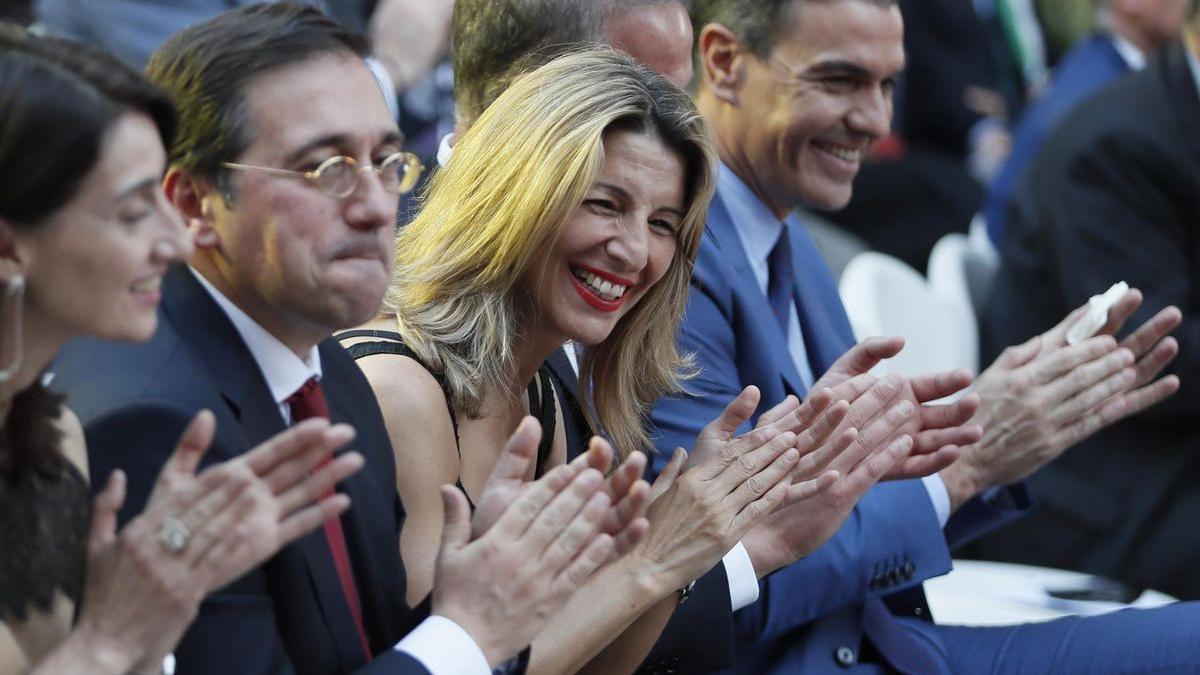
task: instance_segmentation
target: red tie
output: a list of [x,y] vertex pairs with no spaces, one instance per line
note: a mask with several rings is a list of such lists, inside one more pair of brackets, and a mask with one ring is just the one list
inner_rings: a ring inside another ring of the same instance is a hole
[[[324,532],[332,554],[342,588],[364,650],[367,660],[371,661],[371,653],[363,622],[359,597],[340,519],[335,517],[324,521]],[[313,417],[329,418],[328,406],[322,388],[314,376],[306,382],[299,390],[287,399],[294,423]],[[332,459],[331,455],[322,460],[318,468],[328,464]],[[322,497],[326,497],[334,494],[331,487]]]

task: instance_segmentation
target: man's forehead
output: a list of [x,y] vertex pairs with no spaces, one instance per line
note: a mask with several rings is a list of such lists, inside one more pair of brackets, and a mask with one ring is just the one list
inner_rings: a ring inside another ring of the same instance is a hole
[[255,133],[251,146],[262,140],[279,146],[281,151],[322,138],[337,139],[341,142],[361,142],[376,143],[395,134],[397,130],[377,81],[360,58],[355,55],[334,53],[322,55],[267,71],[247,81],[243,96],[248,122]]
[[852,64],[879,77],[888,77],[903,69],[905,61],[903,41],[903,23],[898,4],[886,5],[866,0],[795,0],[786,29],[780,32],[771,54],[798,66]]

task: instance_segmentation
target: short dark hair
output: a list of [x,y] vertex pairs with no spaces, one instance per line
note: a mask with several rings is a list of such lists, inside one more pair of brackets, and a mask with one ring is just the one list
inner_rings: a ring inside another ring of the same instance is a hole
[[[509,86],[516,75],[535,69],[559,57],[588,45],[598,45],[605,42],[603,31],[605,19],[615,12],[673,0],[456,0],[452,23],[452,48],[455,74],[454,93],[459,122],[470,124]],[[675,0],[687,8],[691,0]]]
[[0,186],[0,215],[16,226],[33,227],[72,198],[98,160],[105,133],[125,111],[145,113],[155,122],[164,145],[170,145],[175,127],[175,113],[169,98],[141,75],[104,51],[60,38],[35,36],[15,24],[0,23]]
[[[691,16],[697,37],[704,26],[715,23],[726,27],[736,35],[739,41],[761,60],[769,56],[781,34],[790,29],[798,7],[805,2],[829,2],[849,0],[692,0]],[[899,0],[855,0],[887,7],[897,5]]]
[[369,53],[367,40],[310,6],[284,2],[253,5],[224,13],[173,35],[152,55],[146,70],[148,77],[168,92],[179,111],[178,134],[168,153],[171,165],[222,184],[226,175],[221,163],[237,158],[249,144],[253,135],[244,107],[245,86],[260,74],[325,54],[342,53],[363,58]]

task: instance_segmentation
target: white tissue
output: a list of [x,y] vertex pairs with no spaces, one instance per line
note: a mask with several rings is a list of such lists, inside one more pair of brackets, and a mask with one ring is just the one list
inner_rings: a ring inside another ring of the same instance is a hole
[[1085,315],[1069,329],[1066,337],[1067,343],[1073,345],[1095,335],[1108,322],[1108,312],[1113,305],[1128,292],[1129,288],[1127,282],[1121,281],[1113,285],[1101,295],[1092,296],[1088,301],[1089,307]]

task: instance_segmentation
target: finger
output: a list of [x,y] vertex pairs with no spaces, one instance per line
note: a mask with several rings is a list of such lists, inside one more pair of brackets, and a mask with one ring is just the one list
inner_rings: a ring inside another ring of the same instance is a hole
[[644,476],[647,460],[645,454],[639,451],[634,451],[625,460],[606,480],[605,490],[609,497],[615,502],[622,500],[633,486]]
[[844,422],[844,426],[851,426],[861,429],[868,425],[873,419],[886,409],[903,390],[904,379],[898,375],[892,374],[874,384],[870,389],[857,399],[851,402],[850,408]]
[[[615,536],[636,518],[642,515],[645,509],[650,491],[650,486],[645,480],[639,480],[615,503],[606,515],[601,530]],[[611,501],[612,496],[608,495]]]
[[593,436],[589,439],[586,451],[578,456],[570,463],[576,471],[580,472],[588,468],[592,468],[603,474],[608,474],[616,454],[607,440],[599,436]]
[[1122,341],[1121,346],[1130,349],[1136,356],[1140,357],[1163,338],[1180,325],[1182,321],[1182,314],[1178,308],[1173,306],[1168,306],[1157,313]]
[[832,487],[838,482],[840,475],[837,470],[829,470],[814,478],[793,483],[787,489],[781,508],[818,496]]
[[1136,373],[1135,368],[1129,367],[1112,374],[1063,402],[1051,412],[1049,419],[1057,425],[1063,425],[1073,421],[1086,414],[1090,413],[1096,407],[1133,387],[1135,383]]
[[1142,304],[1143,298],[1142,293],[1137,288],[1131,288],[1109,308],[1105,325],[1097,333],[1113,335],[1117,333]]
[[920,407],[921,429],[938,429],[954,427],[964,424],[973,418],[981,405],[981,397],[975,393],[971,393],[950,404],[932,405],[924,405]]
[[687,453],[683,448],[677,447],[674,451],[672,457],[668,463],[652,483],[648,500],[651,504],[662,494],[671,488],[682,469],[687,459]]
[[191,420],[181,435],[174,451],[167,461],[159,475],[159,481],[170,475],[194,475],[204,454],[211,444],[215,430],[215,418],[212,412],[207,410],[201,410]]
[[797,439],[796,434],[789,431],[774,436],[754,449],[741,454],[711,481],[711,487],[706,488],[720,495],[729,495],[748,483],[761,489],[755,490],[755,499],[763,494],[772,486],[762,484],[765,477],[756,477],[784,454],[792,455],[798,460],[798,454],[793,447]]
[[862,340],[848,351],[834,363],[830,370],[852,376],[866,373],[884,360],[895,356],[901,351],[904,345],[904,338],[896,336],[889,337],[872,337]]
[[780,484],[790,485],[791,481],[790,477],[795,465],[799,458],[799,453],[793,448],[788,447],[785,451],[778,455],[762,470],[750,476],[736,486],[728,498],[733,506],[739,511],[750,503],[759,499]]
[[865,428],[855,434],[853,440],[834,463],[834,468],[845,474],[849,473],[853,468],[881,450],[914,415],[915,407],[910,401],[902,400],[884,414],[878,417]]
[[1180,382],[1178,377],[1174,375],[1169,375],[1153,383],[1127,392],[1113,401],[1104,405],[1099,412],[1102,422],[1102,426],[1106,426],[1126,417],[1137,414],[1175,394],[1179,388]]
[[794,473],[795,478],[804,479],[809,478],[824,470],[838,455],[839,449],[833,444],[828,442],[848,413],[851,404],[845,401],[840,401],[827,409],[813,426],[801,433],[796,446],[801,456]]
[[733,519],[732,529],[736,532],[744,533],[756,523],[777,510],[782,506],[787,495],[791,483],[785,480],[777,483],[762,497],[747,504]]
[[1167,337],[1158,343],[1151,351],[1140,358],[1135,365],[1137,376],[1135,386],[1140,386],[1149,382],[1158,376],[1168,364],[1174,360],[1179,352],[1179,344],[1173,337]]
[[453,553],[465,546],[469,541],[471,532],[470,513],[466,498],[459,489],[451,485],[443,485],[440,489],[443,505],[443,522],[442,539],[439,550],[439,559],[449,553]]
[[579,474],[566,489],[561,491],[539,512],[526,530],[520,537],[535,555],[542,555],[563,532],[567,530],[575,519],[594,503],[603,503],[603,508],[596,517],[598,523],[603,514],[603,509],[608,509],[612,501],[602,492],[603,477],[599,472],[589,469]]
[[963,452],[961,446],[955,445],[945,445],[932,452],[921,454],[911,454],[897,463],[885,474],[885,480],[897,480],[921,478],[932,475],[947,467],[959,458]]
[[1066,344],[1066,335],[1072,326],[1076,324],[1090,309],[1090,300],[1079,306],[1078,306],[1069,313],[1057,324],[1051,329],[1043,334],[1043,342],[1050,347],[1060,346]]
[[583,585],[596,569],[606,561],[612,554],[614,543],[611,537],[606,534],[600,534],[593,539],[584,551],[566,566],[557,576],[552,579],[550,587],[553,594],[559,597],[567,596]]
[[995,365],[1005,370],[1012,370],[1025,365],[1034,359],[1040,351],[1043,336],[1034,336],[1024,344],[1007,347],[996,360]]
[[847,475],[847,491],[856,500],[908,457],[913,447],[913,440],[911,436],[901,435],[890,442],[882,452],[875,453],[857,466]]
[[748,386],[732,401],[725,408],[722,413],[702,430],[700,437],[713,437],[725,440],[732,438],[739,428],[751,418],[758,404],[760,397],[758,388],[754,386]]
[[917,434],[917,438],[914,450],[914,455],[921,455],[938,452],[942,447],[968,445],[977,442],[982,438],[983,428],[979,425],[967,425],[923,430]]
[[124,472],[118,469],[111,472],[103,490],[95,497],[87,544],[89,555],[95,555],[115,541],[116,533],[117,515],[124,502],[126,487],[126,480]]
[[850,402],[854,401],[871,389],[880,379],[868,373],[855,376],[835,386],[831,389],[831,393],[834,400],[845,400]]
[[814,392],[810,392],[802,404],[798,405],[790,414],[785,415],[769,425],[758,425],[761,427],[766,426],[772,428],[778,433],[789,431],[799,434],[811,425],[834,401],[832,392],[828,387]]
[[358,452],[349,452],[341,455],[306,477],[299,483],[287,489],[277,497],[280,514],[289,514],[308,505],[334,491],[336,485],[357,472],[364,466],[365,460]]
[[523,481],[530,465],[537,453],[542,434],[541,424],[531,415],[522,419],[517,428],[509,438],[487,481],[484,489],[485,493],[489,486],[507,481]]
[[300,445],[297,452],[292,452],[264,472],[259,473],[270,488],[273,494],[280,494],[294,486],[312,473],[317,466],[330,460],[335,449],[345,446],[353,438],[354,430],[347,425],[338,425],[323,430],[318,434]]
[[1101,358],[1117,349],[1116,341],[1110,336],[1105,335],[1091,338],[1073,345],[1061,348],[1027,365],[1024,371],[1035,386],[1050,383],[1081,365]]
[[794,395],[787,395],[781,402],[761,415],[757,422],[757,426],[764,426],[772,424],[787,415],[793,412],[800,407],[800,401]]
[[1103,382],[1125,370],[1129,371],[1127,388],[1133,384],[1135,372],[1131,367],[1134,363],[1134,355],[1128,350],[1120,348],[1101,357],[1076,366],[1045,388],[1045,397],[1052,405],[1059,406],[1063,402],[1086,391],[1097,384]]
[[943,398],[954,394],[968,387],[974,379],[970,370],[966,369],[956,370],[924,375],[910,378],[910,383],[918,402],[923,403]]
[[614,548],[614,554],[618,556],[622,556],[628,553],[638,544],[648,531],[649,527],[649,522],[647,518],[639,516],[630,523],[625,529],[613,536]]
[[289,515],[281,522],[279,532],[279,549],[284,546],[316,529],[329,519],[338,517],[350,508],[351,501],[349,496],[341,493],[334,493],[314,504]]
[[[310,448],[322,440],[326,431],[331,428],[329,421],[323,418],[316,417],[306,419],[265,441],[241,457],[257,475],[263,475],[268,473],[279,464],[287,461],[293,456]],[[354,436],[353,429],[347,425],[337,425],[339,435],[345,435],[348,443]]]
[[258,479],[245,464],[234,459],[208,468],[196,483],[198,489],[188,491],[196,496],[192,499],[188,499],[189,494],[178,494],[174,512],[168,512],[166,515],[178,518],[190,532],[196,532],[221,511],[238,502],[240,498]]
[[548,570],[557,570],[562,568],[582,552],[595,536],[600,533],[600,527],[605,513],[609,510],[610,502],[606,494],[598,491],[591,495],[580,510],[572,517],[540,555],[541,564]]

